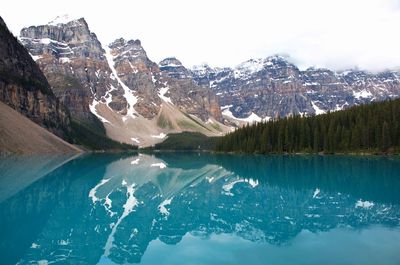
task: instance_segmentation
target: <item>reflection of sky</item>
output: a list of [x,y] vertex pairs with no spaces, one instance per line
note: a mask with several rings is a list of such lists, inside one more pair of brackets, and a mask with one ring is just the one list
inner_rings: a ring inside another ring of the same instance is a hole
[[288,244],[283,246],[277,246],[266,243],[248,241],[238,236],[230,234],[213,234],[205,239],[188,233],[183,238],[181,242],[176,245],[168,245],[158,240],[152,241],[142,259],[142,265],[153,264],[175,265],[184,264],[203,264],[214,265],[227,264],[234,265],[253,264],[296,265],[320,264],[331,265],[344,264],[387,264],[399,264],[400,259],[398,255],[398,242],[400,242],[400,229],[390,229],[379,226],[374,226],[360,231],[343,228],[337,228],[326,232],[314,233],[304,230]]

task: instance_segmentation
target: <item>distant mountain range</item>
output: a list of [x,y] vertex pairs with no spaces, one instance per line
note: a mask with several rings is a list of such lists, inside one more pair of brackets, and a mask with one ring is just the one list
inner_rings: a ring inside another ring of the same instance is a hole
[[[298,114],[307,115],[319,114],[342,109],[355,105],[400,97],[400,73],[396,71],[388,71],[376,74],[357,70],[337,72],[326,69],[310,68],[304,71],[300,70],[285,57],[277,55],[263,59],[252,59],[232,68],[213,68],[207,65],[198,66],[188,69],[176,58],[166,58],[157,64],[149,59],[139,40],[127,40],[120,38],[107,45],[100,43],[95,33],[91,32],[84,18],[73,20],[63,15],[45,25],[27,27],[21,30],[19,39],[43,73],[37,70],[35,75],[54,98],[53,116],[50,120],[57,125],[45,127],[63,137],[60,127],[68,128],[69,123],[82,126],[91,132],[101,130],[110,138],[119,142],[141,146],[149,146],[162,141],[168,133],[187,131],[200,132],[209,136],[217,136],[222,135],[245,123]],[[21,104],[17,104],[9,97],[3,95],[2,101],[24,112]],[[42,109],[35,114],[44,117],[38,124],[43,125],[47,117]],[[15,55],[14,60],[28,61]],[[68,114],[62,115],[63,107]],[[33,119],[32,114],[24,114]],[[23,99],[23,94],[17,97]]]
[[217,94],[225,116],[234,116],[240,118],[246,118],[252,115],[259,120],[300,114],[305,115],[320,114],[330,111],[340,110],[355,105],[396,98],[400,96],[400,72],[390,71],[375,74],[358,70],[352,70],[337,72],[326,69],[309,68],[303,72],[283,56],[273,56],[263,59],[251,59],[233,68],[212,68],[206,65],[195,67],[191,73],[197,83],[211,88]]

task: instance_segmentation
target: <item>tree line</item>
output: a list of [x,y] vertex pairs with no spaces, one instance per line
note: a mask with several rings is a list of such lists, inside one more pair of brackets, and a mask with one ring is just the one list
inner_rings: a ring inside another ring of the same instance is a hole
[[344,110],[311,116],[292,116],[241,127],[219,139],[216,144],[216,151],[227,152],[261,153],[261,154],[274,153],[324,153],[328,154],[337,153],[360,152],[381,153],[398,151],[400,144],[400,99],[357,106]]

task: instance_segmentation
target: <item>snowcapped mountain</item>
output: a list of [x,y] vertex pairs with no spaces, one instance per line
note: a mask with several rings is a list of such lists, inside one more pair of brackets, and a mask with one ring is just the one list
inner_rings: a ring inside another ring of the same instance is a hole
[[109,137],[117,141],[144,146],[152,145],[163,140],[166,134],[173,132],[196,131],[212,136],[220,135],[232,130],[232,125],[239,126],[245,123],[298,114],[307,115],[320,114],[345,108],[355,105],[399,97],[400,93],[400,72],[388,71],[376,74],[357,70],[337,72],[326,69],[310,68],[304,71],[295,66],[287,57],[277,55],[260,59],[251,59],[232,68],[213,68],[207,65],[203,65],[188,69],[176,58],[166,58],[157,64],[149,59],[139,40],[127,40],[120,38],[108,45],[101,44],[95,33],[91,32],[85,19],[81,18],[72,20],[66,16],[60,16],[46,25],[28,27],[21,30],[20,40],[44,73],[55,94],[70,111],[72,119],[93,128],[97,128],[99,119],[103,124]]
[[242,119],[259,120],[298,114],[320,114],[345,108],[355,105],[399,97],[400,93],[400,72],[388,71],[376,74],[355,70],[336,72],[326,69],[310,68],[304,71],[300,70],[285,57],[277,55],[262,59],[251,59],[233,68],[212,68],[207,65],[196,66],[192,70],[192,76],[198,84],[207,86],[216,92],[223,110],[224,117]]
[[[95,33],[91,32],[87,23],[84,18],[72,20],[65,16],[61,16],[46,25],[30,27],[22,29],[19,38],[44,73],[57,97],[70,109],[72,118],[88,126],[96,127],[97,119],[102,122],[110,138],[122,142],[146,146],[162,141],[166,134],[171,132],[192,131],[198,131],[208,135],[219,135],[231,129],[222,123],[222,118],[217,96],[207,87],[198,86],[192,79],[190,75],[177,77],[171,74],[170,67],[174,62],[157,65],[149,59],[139,40],[127,40],[120,38],[106,46],[101,44]],[[182,72],[191,73],[179,63]]]
[[59,24],[53,25],[53,22],[43,26],[25,28],[21,30],[20,36],[20,40],[30,53],[46,76],[55,94],[69,109],[73,118],[90,124],[95,118],[91,112],[90,107],[94,99],[99,99],[104,96],[112,85],[122,91],[117,82],[109,77],[111,72],[106,60],[103,49],[95,34],[90,31],[85,20],[81,19],[68,22],[67,24]]

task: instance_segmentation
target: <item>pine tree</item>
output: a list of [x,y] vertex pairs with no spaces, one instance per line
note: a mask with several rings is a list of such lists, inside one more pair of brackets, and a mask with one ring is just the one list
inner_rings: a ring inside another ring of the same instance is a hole
[[310,152],[312,151],[316,153],[322,151],[329,153],[342,152],[367,151],[380,151],[385,152],[390,149],[399,150],[400,140],[400,99],[397,100],[353,107],[349,109],[321,115],[308,117],[302,117],[298,116],[273,120],[268,122],[258,123],[251,126],[247,125],[221,138],[217,141],[216,150],[254,153]]
[[391,139],[390,135],[389,126],[387,122],[386,121],[383,123],[382,130],[382,151],[387,151],[388,149],[391,145]]

